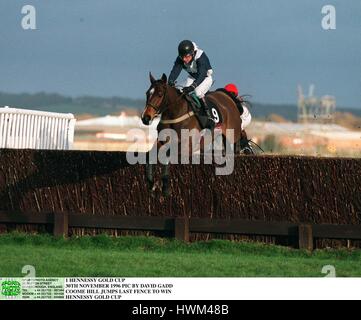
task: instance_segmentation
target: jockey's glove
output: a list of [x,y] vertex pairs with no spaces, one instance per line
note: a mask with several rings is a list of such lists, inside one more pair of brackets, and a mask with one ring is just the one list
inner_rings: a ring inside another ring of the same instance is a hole
[[193,85],[186,87],[183,88],[183,92],[187,94],[195,90],[195,86]]

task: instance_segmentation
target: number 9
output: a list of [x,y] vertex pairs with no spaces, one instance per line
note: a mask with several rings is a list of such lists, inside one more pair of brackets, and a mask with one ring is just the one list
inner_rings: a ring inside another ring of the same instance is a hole
[[217,110],[214,108],[212,108],[212,114],[214,118],[215,123],[218,123],[219,121],[219,116]]

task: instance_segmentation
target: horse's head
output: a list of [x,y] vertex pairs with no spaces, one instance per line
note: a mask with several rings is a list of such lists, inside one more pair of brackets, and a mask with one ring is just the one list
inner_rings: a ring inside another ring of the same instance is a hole
[[162,113],[167,107],[167,77],[164,73],[161,78],[162,79],[157,80],[153,77],[151,73],[149,75],[151,84],[150,88],[146,91],[146,105],[141,117],[143,124],[148,125],[152,122],[154,118]]

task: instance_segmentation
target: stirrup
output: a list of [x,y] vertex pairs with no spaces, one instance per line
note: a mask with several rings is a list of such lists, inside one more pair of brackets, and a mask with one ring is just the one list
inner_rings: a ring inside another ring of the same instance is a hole
[[210,129],[210,130],[214,129],[214,128],[216,124],[213,118],[208,116],[207,114],[207,119],[206,128]]

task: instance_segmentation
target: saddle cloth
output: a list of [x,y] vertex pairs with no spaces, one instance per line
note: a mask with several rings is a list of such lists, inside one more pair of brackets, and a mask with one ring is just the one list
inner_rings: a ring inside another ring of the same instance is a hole
[[[185,95],[185,97],[190,107],[198,120],[201,127],[203,130],[206,126],[208,117],[207,116],[205,111],[204,110],[203,105],[199,98],[194,95]],[[216,103],[215,103],[209,99],[207,99],[207,95],[206,94],[206,99],[207,105],[209,108],[215,121],[216,125],[220,125],[223,121],[222,115]]]

